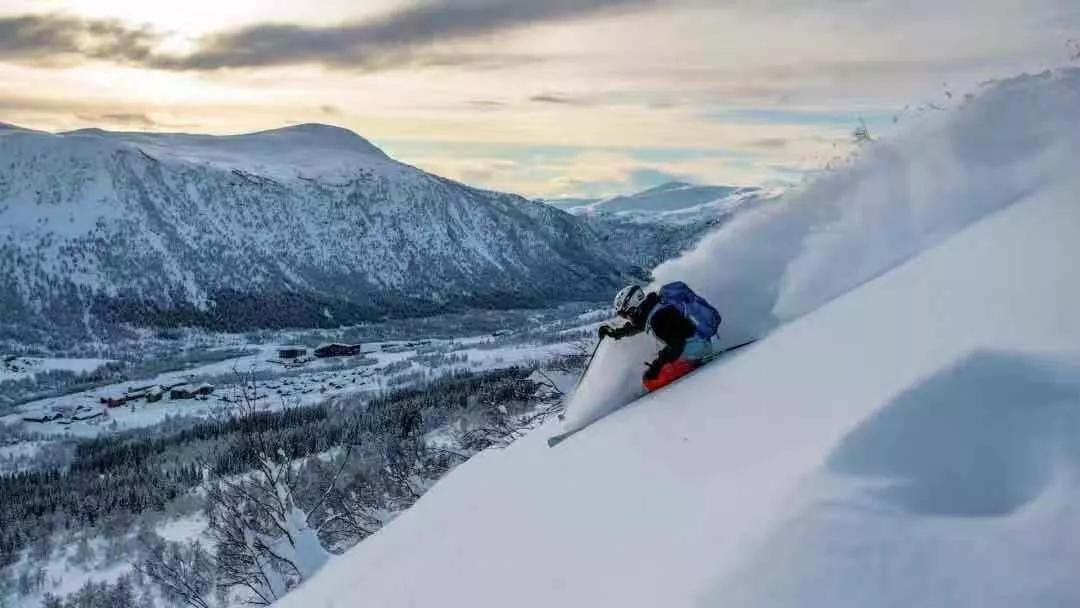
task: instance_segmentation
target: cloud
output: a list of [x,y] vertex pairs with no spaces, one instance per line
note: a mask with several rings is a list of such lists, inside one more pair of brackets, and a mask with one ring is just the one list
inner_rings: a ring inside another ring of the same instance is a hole
[[332,26],[318,27],[290,24],[259,24],[213,35],[203,39],[197,51],[183,56],[156,56],[149,62],[156,67],[180,70],[208,70],[307,63],[316,63],[336,67],[359,67],[378,68],[396,64],[417,62],[458,65],[463,62],[474,63],[478,57],[465,55],[436,55],[417,51],[450,41],[486,36],[534,24],[566,21],[603,12],[634,9],[658,3],[653,0],[438,0],[412,4],[378,18]]
[[122,112],[120,113],[89,114],[77,113],[76,117],[87,122],[98,123],[115,124],[145,128],[151,128],[159,126],[159,123],[144,113],[130,113]]
[[759,138],[761,139],[752,140],[745,142],[745,146],[752,148],[760,148],[774,150],[782,149],[787,147],[789,143],[789,140],[784,138]]
[[204,71],[228,68],[251,68],[312,63],[331,67],[376,70],[404,66],[471,66],[493,68],[538,62],[542,58],[529,54],[459,53],[436,49],[437,44],[486,36],[535,24],[567,21],[606,12],[631,10],[655,4],[661,0],[431,0],[410,4],[377,18],[328,26],[313,26],[285,23],[263,23],[211,34],[199,40],[193,53],[177,55],[156,51],[164,35],[148,27],[133,27],[118,20],[92,19],[60,14],[49,14],[0,17],[0,59],[48,63],[78,59],[99,59],[165,70]]
[[160,35],[146,27],[132,27],[115,20],[86,19],[72,16],[51,14],[8,17],[0,17],[0,59],[10,59],[47,62],[79,57],[137,63],[146,61],[151,56],[153,47],[160,39]]
[[556,94],[540,94],[532,96],[528,100],[538,103],[565,105],[584,106],[591,105],[589,102],[583,99]]
[[505,102],[488,99],[471,99],[466,102],[470,106],[480,108],[500,108],[506,106]]

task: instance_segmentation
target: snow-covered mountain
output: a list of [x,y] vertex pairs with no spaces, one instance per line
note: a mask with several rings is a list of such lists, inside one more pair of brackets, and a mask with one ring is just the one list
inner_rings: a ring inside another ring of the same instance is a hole
[[540,199],[545,203],[554,207],[568,211],[595,203],[599,202],[602,199],[594,198],[560,198],[558,199]]
[[633,217],[651,217],[672,220],[685,219],[689,216],[708,214],[710,210],[721,211],[738,206],[750,198],[764,194],[759,188],[727,186],[697,185],[680,182],[670,182],[633,194],[616,196],[600,200],[582,199],[575,201],[545,201],[576,214],[612,214]]
[[639,193],[602,199],[571,199],[543,200],[547,204],[566,211],[584,220],[601,234],[613,252],[630,265],[649,270],[691,248],[705,235],[732,219],[736,214],[778,197],[781,191],[750,187],[693,185],[680,182],[671,182]]
[[325,606],[623,606],[862,607],[959,606],[970,607],[1067,606],[1079,603],[1080,455],[1076,439],[1080,423],[1080,231],[1080,176],[1074,168],[1080,145],[1080,69],[1071,69],[999,81],[952,113],[934,117],[901,138],[867,147],[858,161],[776,202],[741,215],[685,256],[656,269],[659,281],[682,277],[725,312],[724,340],[762,334],[764,339],[664,390],[621,408],[636,393],[642,358],[655,346],[645,337],[604,347],[568,406],[566,425],[593,424],[553,450],[545,445],[554,423],[509,447],[477,455],[434,486],[414,507],[340,558],[279,603],[283,608]]
[[0,129],[0,283],[0,305],[5,309],[0,335],[47,334],[60,327],[97,331],[113,322],[194,323],[220,328],[334,325],[390,315],[420,314],[449,307],[533,305],[566,299],[605,298],[629,270],[586,223],[556,209],[516,196],[471,188],[395,161],[360,136],[341,128],[310,124],[251,134],[224,137],[174,134],[117,133],[88,129],[53,135],[6,125]]

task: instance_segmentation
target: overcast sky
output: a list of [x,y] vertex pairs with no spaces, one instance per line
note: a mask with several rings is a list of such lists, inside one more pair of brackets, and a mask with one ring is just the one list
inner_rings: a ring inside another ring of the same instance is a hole
[[887,133],[931,107],[948,108],[983,80],[1065,64],[1080,48],[1080,4],[1077,0],[399,0],[190,0],[167,2],[140,0],[0,0],[0,121],[55,131],[95,125],[107,129],[238,133],[304,122],[325,122],[351,128],[405,162],[472,184],[535,196],[597,196],[640,189],[671,180],[747,185],[796,180],[841,152],[860,119],[875,133]]

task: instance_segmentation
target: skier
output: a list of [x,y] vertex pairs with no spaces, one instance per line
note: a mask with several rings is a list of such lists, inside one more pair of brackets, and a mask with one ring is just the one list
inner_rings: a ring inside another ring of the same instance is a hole
[[647,331],[665,345],[643,375],[642,383],[645,389],[651,392],[661,388],[701,366],[714,352],[712,340],[722,319],[717,310],[682,282],[674,282],[663,286],[657,291],[647,292],[638,285],[627,286],[617,293],[613,304],[617,314],[628,322],[619,327],[604,325],[599,328],[599,338],[609,337],[618,340]]

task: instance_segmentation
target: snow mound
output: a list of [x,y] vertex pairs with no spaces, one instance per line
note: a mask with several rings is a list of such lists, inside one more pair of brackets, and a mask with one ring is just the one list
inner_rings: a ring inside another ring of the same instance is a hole
[[[881,151],[789,200],[670,266],[715,298],[724,294],[770,333],[763,341],[662,391],[624,407],[551,450],[544,441],[556,428],[544,428],[502,451],[486,452],[458,468],[400,517],[323,570],[279,604],[284,607],[325,608],[352,606],[640,606],[859,607],[1076,605],[1080,599],[1075,567],[1080,557],[1080,452],[1075,445],[1080,421],[1080,271],[1073,262],[1080,251],[1080,175],[1061,158],[1080,143],[1075,125],[1050,111],[1068,111],[1074,121],[1080,78],[1075,70],[1007,81],[925,132],[925,155],[953,162],[939,171],[915,172],[916,134],[890,152]],[[597,367],[612,375],[631,370],[622,343],[599,353]],[[892,172],[910,187],[885,194],[875,190]],[[756,288],[755,273],[766,284],[743,304],[732,287]],[[610,380],[589,380],[582,390],[600,399]],[[730,266],[718,266],[710,252],[730,254]],[[729,324],[744,331],[750,328],[728,309]],[[982,141],[964,154],[960,141]],[[1028,181],[1023,165],[1043,179]]]

